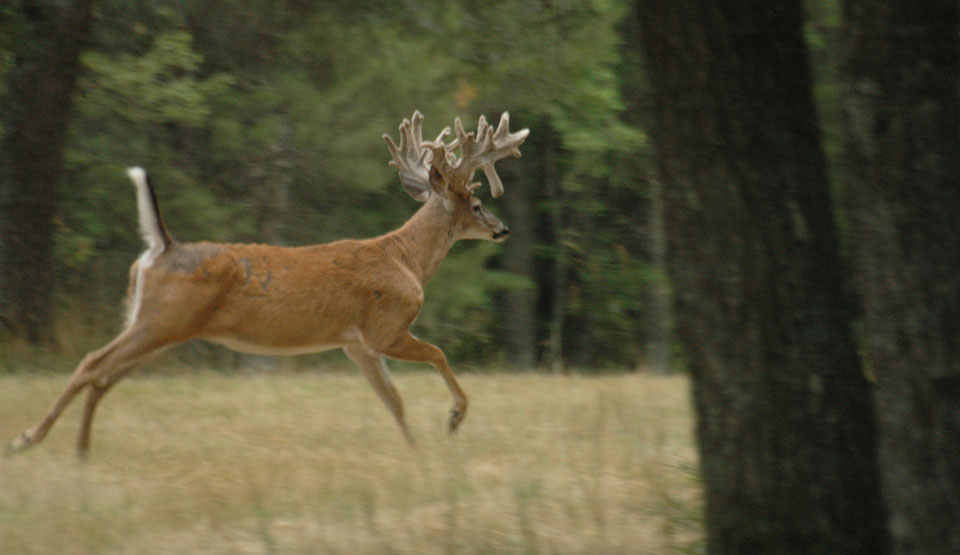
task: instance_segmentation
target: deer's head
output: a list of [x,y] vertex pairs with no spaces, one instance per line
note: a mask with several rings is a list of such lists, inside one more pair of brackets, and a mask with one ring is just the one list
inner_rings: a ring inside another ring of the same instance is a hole
[[504,112],[495,131],[481,115],[476,133],[466,133],[459,118],[455,120],[455,138],[447,144],[450,127],[445,128],[433,142],[422,141],[422,115],[416,110],[410,120],[404,119],[400,126],[400,145],[396,144],[389,135],[384,135],[393,159],[390,164],[397,168],[404,189],[415,199],[422,202],[440,202],[451,219],[456,239],[481,239],[499,242],[505,239],[510,230],[493,213],[486,209],[474,193],[482,184],[472,180],[477,169],[483,169],[493,198],[503,195],[503,185],[494,168],[494,163],[502,158],[520,156],[519,146],[530,133],[526,128],[512,134],[509,130],[509,114]]

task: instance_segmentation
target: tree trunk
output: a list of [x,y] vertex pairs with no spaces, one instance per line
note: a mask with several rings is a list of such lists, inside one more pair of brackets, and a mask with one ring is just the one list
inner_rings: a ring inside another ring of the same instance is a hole
[[672,333],[673,317],[669,297],[669,285],[666,275],[666,239],[663,227],[663,198],[662,185],[658,179],[652,177],[648,182],[651,190],[651,201],[649,221],[647,233],[651,265],[655,272],[655,277],[650,283],[647,298],[647,339],[644,351],[643,366],[656,373],[667,374],[672,370]]
[[57,209],[57,185],[63,170],[63,150],[73,93],[79,68],[79,56],[89,29],[92,12],[92,0],[74,0],[64,7],[60,1],[24,0],[20,5],[22,35],[18,41],[6,104],[3,157],[5,169],[0,180],[0,249],[0,311],[5,325],[34,344],[52,343],[53,237],[54,219]]
[[564,210],[563,193],[553,155],[554,141],[554,131],[549,125],[542,128],[542,144],[538,174],[542,179],[541,185],[550,197],[549,220],[554,246],[554,255],[551,261],[551,294],[550,321],[545,355],[546,367],[551,373],[560,373],[565,370],[564,347],[563,337],[566,323],[568,278],[569,267],[562,240],[564,231]]
[[[503,219],[511,231],[509,238],[504,244],[503,255],[503,267],[511,272],[532,278],[534,274],[535,208],[530,188],[515,187],[504,194],[505,202],[496,203],[504,215]],[[537,290],[528,288],[506,289],[501,312],[504,330],[504,345],[509,365],[528,370],[536,365],[536,312]],[[503,177],[504,181],[510,183],[522,183],[529,180]],[[504,168],[500,173],[508,176],[512,169]]]
[[845,198],[857,283],[862,297],[866,360],[877,379],[876,394],[882,475],[894,548],[901,553],[960,553],[960,173],[960,52],[958,3],[954,0],[917,4],[905,1],[846,1],[845,6],[844,68],[846,88],[843,99],[845,131]]
[[677,332],[692,380],[705,494],[708,551],[716,553],[883,553],[887,546],[875,458],[875,439],[870,390],[862,374],[852,336],[850,302],[843,289],[837,243],[802,31],[801,2],[640,0],[643,47],[655,99],[654,135],[659,176],[662,180],[668,268],[673,287]]

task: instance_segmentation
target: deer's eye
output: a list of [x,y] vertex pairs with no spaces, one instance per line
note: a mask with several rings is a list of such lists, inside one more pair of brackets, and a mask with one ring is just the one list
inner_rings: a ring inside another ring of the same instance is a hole
[[473,208],[474,214],[479,214],[480,212],[480,206],[478,205],[473,206]]

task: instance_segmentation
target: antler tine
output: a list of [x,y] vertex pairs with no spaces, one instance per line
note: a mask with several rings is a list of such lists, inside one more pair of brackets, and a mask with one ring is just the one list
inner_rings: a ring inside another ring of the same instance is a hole
[[488,134],[490,127],[487,122],[484,115],[481,115],[479,118],[477,132],[477,142],[481,144],[486,144],[489,139]]
[[444,128],[433,142],[436,144],[441,144],[445,141],[446,137],[450,134],[451,130],[449,126]]
[[448,166],[452,166],[456,162],[456,158],[453,152],[459,147],[459,140],[455,138],[450,144],[445,144],[446,138],[450,135],[451,131],[450,126],[446,126],[431,144],[439,147],[443,147],[442,154],[442,159],[437,153],[440,149],[430,148],[431,149],[433,156],[432,160],[445,160]]
[[[529,129],[525,128],[515,133],[510,133],[509,128],[509,113],[505,111],[502,115],[496,130],[492,133],[491,142],[504,153],[502,157],[512,156],[520,158],[521,154],[519,147],[529,134]],[[493,165],[493,161],[482,164],[481,167],[490,184],[491,190],[491,195],[495,198],[499,197],[503,192],[503,185],[495,171]]]
[[452,152],[461,147],[468,138],[469,134],[465,132],[459,117],[456,117],[454,123],[455,139],[448,145],[446,145],[448,152]]
[[526,138],[529,134],[529,128],[524,128],[514,133],[510,133],[509,128],[509,112],[504,112],[501,117],[500,121],[492,139],[498,148],[505,149],[509,146],[509,155],[516,157],[520,157],[519,145],[523,143]]

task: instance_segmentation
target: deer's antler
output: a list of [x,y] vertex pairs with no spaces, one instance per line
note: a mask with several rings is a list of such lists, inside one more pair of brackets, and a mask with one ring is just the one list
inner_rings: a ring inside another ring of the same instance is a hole
[[422,134],[422,127],[423,115],[416,110],[410,120],[405,118],[399,126],[400,136],[400,142],[399,147],[387,133],[383,135],[393,160],[388,164],[397,168],[403,187],[417,200],[425,201],[429,195],[429,161],[425,159],[429,154],[428,150],[423,147]]
[[[502,182],[494,169],[494,163],[504,157],[520,157],[519,147],[529,134],[529,128],[512,133],[509,129],[509,114],[504,112],[496,129],[488,124],[484,116],[480,116],[476,133],[465,131],[460,118],[456,118],[454,127],[456,136],[451,143],[444,142],[450,133],[450,127],[445,127],[433,142],[422,141],[422,116],[419,111],[415,111],[411,120],[404,119],[400,127],[400,146],[396,145],[388,135],[383,135],[393,158],[390,164],[398,169],[401,181],[409,193],[419,200],[425,200],[429,195],[429,169],[432,165],[443,175],[450,187],[465,193],[470,193],[480,185],[471,181],[477,168],[484,170],[493,198],[501,196],[504,190]],[[458,149],[460,153],[459,159],[455,154]]]
[[[434,157],[434,163],[452,187],[458,187],[467,193],[477,187],[471,181],[477,168],[483,169],[493,197],[497,198],[503,194],[503,185],[494,168],[494,162],[504,158],[521,156],[519,147],[529,134],[529,129],[522,129],[514,133],[509,131],[509,112],[504,112],[496,129],[488,124],[484,116],[480,116],[476,134],[464,131],[460,118],[455,119],[455,129],[456,137],[452,143],[443,145],[445,154],[438,165],[436,153]],[[454,151],[459,148],[461,154],[459,159],[455,158]]]

